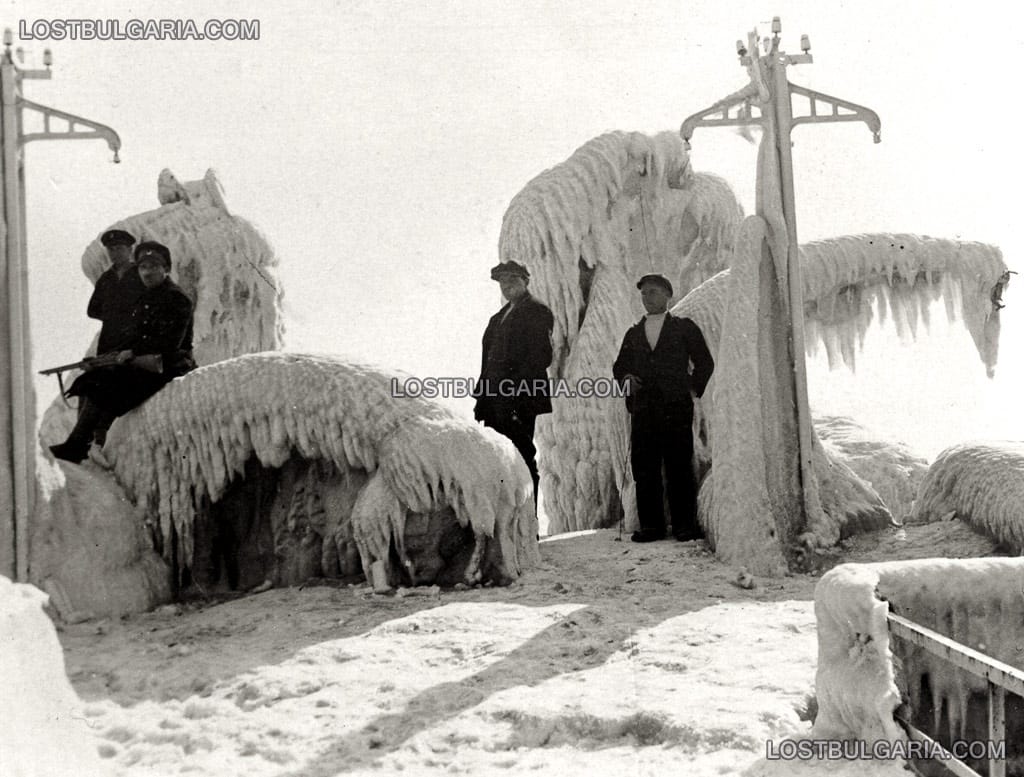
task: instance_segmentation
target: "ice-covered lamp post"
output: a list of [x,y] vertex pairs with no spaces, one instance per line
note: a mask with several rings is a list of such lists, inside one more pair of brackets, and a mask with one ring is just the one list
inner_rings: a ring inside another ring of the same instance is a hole
[[[0,364],[0,538],[0,573],[21,581],[27,577],[29,524],[35,491],[35,457],[36,453],[34,396],[30,363],[30,348],[23,146],[31,140],[56,139],[105,139],[118,162],[117,152],[121,144],[117,133],[110,127],[24,99],[21,88],[23,79],[50,79],[52,58],[49,49],[44,52],[44,70],[18,68],[12,50],[13,34],[8,28],[4,33],[4,50],[0,58],[0,159],[3,181],[0,187]],[[24,121],[26,111],[34,115],[40,129],[25,132]]]
[[[797,232],[790,133],[795,126],[805,123],[864,121],[872,132],[876,143],[880,141],[880,120],[876,113],[859,105],[792,84],[787,79],[787,66],[812,62],[808,35],[801,36],[801,55],[789,55],[780,49],[781,21],[776,16],[772,22],[772,38],[763,40],[764,55],[757,55],[760,41],[756,31],[749,32],[747,44],[737,40],[737,52],[751,79],[747,86],[686,119],[679,130],[688,148],[694,129],[699,126],[761,126],[765,134],[759,158],[757,202],[757,215],[766,219],[776,237],[784,235],[785,241],[770,246],[777,280],[785,283],[789,320],[777,323],[787,336],[793,385],[779,388],[784,395],[792,397],[799,462],[799,508],[783,522],[790,528],[788,540],[794,539],[807,524],[809,511],[820,509],[811,467],[812,433],[804,356],[803,293]],[[807,114],[794,116],[792,99],[793,93],[807,99]],[[769,454],[767,458],[773,467],[792,467],[792,462]]]

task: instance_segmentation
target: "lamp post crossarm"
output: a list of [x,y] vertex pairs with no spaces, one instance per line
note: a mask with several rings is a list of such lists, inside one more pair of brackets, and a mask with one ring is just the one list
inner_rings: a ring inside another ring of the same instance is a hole
[[[22,108],[39,113],[43,119],[43,128],[42,132],[23,133],[19,141],[24,144],[34,140],[63,139],[104,139],[115,155],[114,160],[119,162],[117,154],[121,146],[120,136],[111,127],[85,118],[21,98],[18,103]],[[57,119],[67,123],[67,129],[63,131],[51,129],[51,119]],[[78,129],[80,126],[90,128],[89,130]]]
[[[742,89],[718,101],[711,106],[686,118],[680,127],[680,134],[687,144],[697,126],[740,126],[763,125],[765,118],[764,113],[760,106],[753,101],[760,91],[752,82]],[[736,114],[732,115],[732,110],[736,110]],[[757,115],[753,114],[756,109]]]
[[[863,121],[873,134],[875,144],[880,142],[881,120],[876,112],[861,105],[789,83],[789,87],[791,94],[798,94],[808,99],[809,103],[809,114],[801,116],[794,116],[792,126],[809,123],[821,123]],[[826,112],[821,111],[819,104],[824,104]],[[850,113],[839,113],[840,109],[845,109]]]

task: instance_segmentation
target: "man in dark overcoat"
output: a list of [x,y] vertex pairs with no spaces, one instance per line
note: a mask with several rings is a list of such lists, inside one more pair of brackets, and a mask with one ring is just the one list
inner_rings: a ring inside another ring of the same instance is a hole
[[111,266],[100,276],[95,285],[87,307],[87,315],[102,322],[96,353],[102,354],[121,349],[125,340],[130,334],[132,310],[137,299],[146,290],[134,264],[132,248],[136,242],[134,236],[124,230],[114,229],[102,233],[100,240],[111,261]]
[[536,505],[539,477],[533,440],[536,416],[552,412],[547,369],[552,360],[551,334],[553,329],[553,316],[549,308],[531,295],[528,290],[530,276],[526,267],[514,261],[500,263],[491,270],[491,278],[499,283],[502,294],[507,302],[489,321],[483,336],[481,373],[476,388],[475,418],[509,438],[522,456],[531,474]]
[[82,406],[77,422],[66,442],[49,447],[55,457],[76,463],[85,459],[95,432],[102,438],[115,418],[138,406],[174,378],[184,374],[195,367],[192,356],[193,306],[191,300],[170,278],[171,258],[169,249],[157,242],[145,241],[135,247],[135,262],[144,290],[131,309],[129,331],[117,356],[117,364],[89,369],[77,378],[68,390],[68,395],[81,397]]
[[636,486],[636,496],[640,527],[630,538],[636,543],[664,539],[666,532],[663,505],[663,465],[673,533],[681,542],[704,536],[696,520],[696,487],[693,470],[693,403],[691,394],[701,397],[715,366],[700,329],[689,318],[676,318],[666,311],[673,292],[671,284],[663,275],[644,275],[637,284],[647,315],[627,331],[612,370],[616,381],[627,389],[626,404],[631,416],[631,466]]

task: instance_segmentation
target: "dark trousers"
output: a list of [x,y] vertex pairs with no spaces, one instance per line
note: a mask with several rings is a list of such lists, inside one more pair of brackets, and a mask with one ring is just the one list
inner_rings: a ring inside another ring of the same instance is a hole
[[535,510],[537,505],[539,474],[536,459],[536,448],[533,442],[536,416],[529,414],[514,415],[510,413],[502,413],[483,419],[484,425],[492,428],[510,440],[514,445],[522,457],[528,468],[533,482],[534,492]]
[[76,423],[68,438],[63,445],[69,453],[81,459],[87,455],[90,445],[94,439],[101,445],[105,442],[107,432],[115,419],[115,415],[94,402],[82,397],[80,401]]
[[673,532],[678,535],[699,533],[696,517],[696,488],[692,467],[693,450],[692,427],[693,412],[691,405],[676,403],[668,405],[652,402],[636,407],[632,415],[631,446],[631,467],[636,486],[636,497],[640,525],[643,530],[661,534],[665,533],[665,525],[662,469],[663,465]]

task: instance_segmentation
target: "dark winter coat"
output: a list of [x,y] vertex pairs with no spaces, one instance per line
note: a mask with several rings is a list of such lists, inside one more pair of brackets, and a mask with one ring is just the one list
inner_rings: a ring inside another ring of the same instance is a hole
[[134,265],[126,270],[122,276],[118,277],[117,271],[113,266],[104,272],[97,281],[87,307],[87,315],[102,322],[97,348],[97,354],[126,349],[125,343],[130,335],[132,313],[135,303],[146,289]]
[[156,288],[145,290],[136,301],[130,313],[129,331],[120,350],[132,350],[136,356],[159,354],[162,360],[162,372],[155,373],[130,364],[95,369],[78,376],[67,393],[86,397],[104,409],[117,415],[122,415],[143,402],[174,378],[184,374],[196,366],[192,358],[192,303],[182,290],[168,278]]
[[[626,404],[631,414],[649,404],[668,405],[679,404],[692,406],[691,392],[700,398],[713,372],[714,363],[701,331],[691,319],[666,315],[656,346],[652,351],[647,339],[644,318],[627,330],[613,368],[613,375],[620,385],[624,384],[626,375],[631,374],[641,379],[642,386],[635,394],[626,398]],[[694,368],[690,374],[690,362]]]
[[506,318],[508,303],[491,317],[483,335],[481,374],[476,389],[477,400],[474,413],[477,420],[494,422],[514,413],[519,416],[534,416],[551,412],[550,388],[548,384],[547,368],[552,360],[551,334],[553,329],[553,316],[549,308],[528,293],[514,305]]

